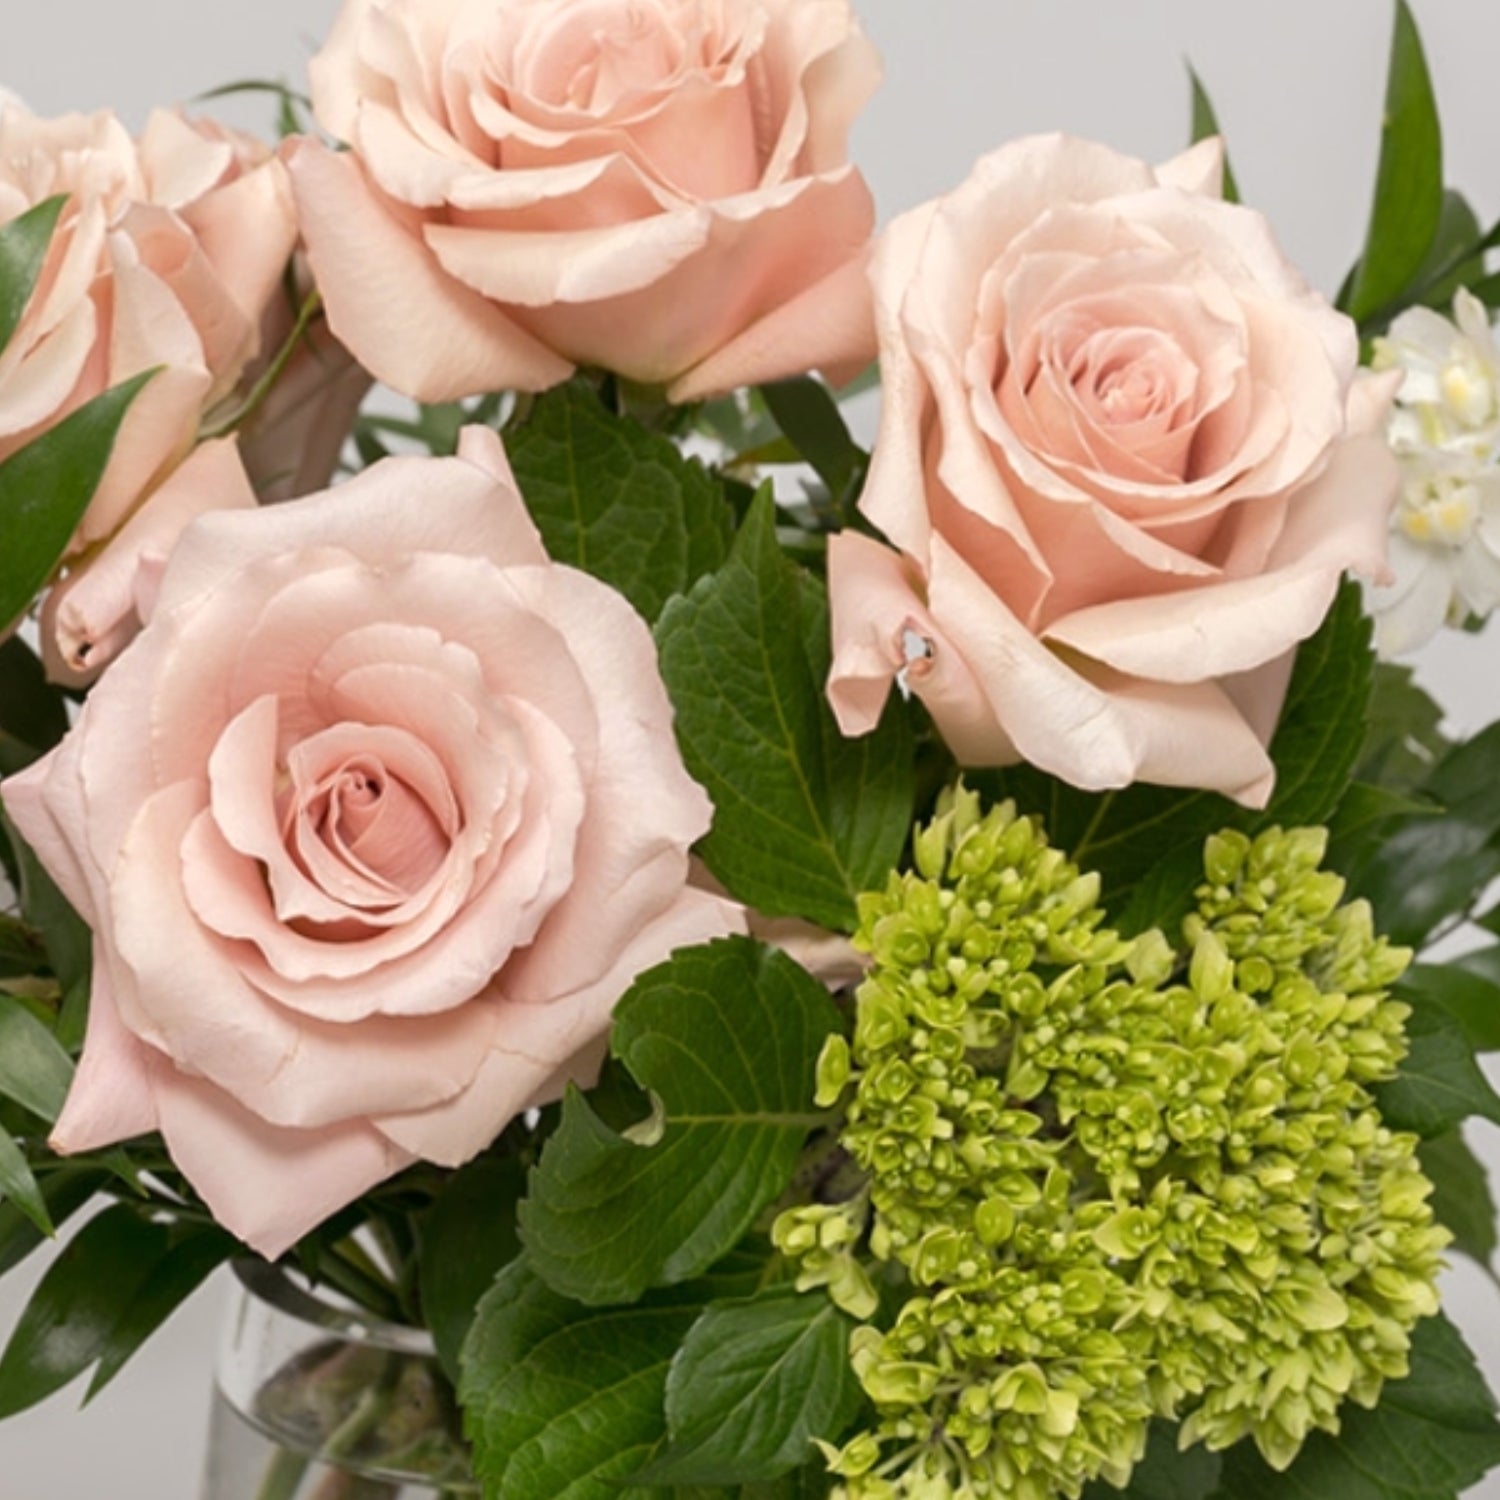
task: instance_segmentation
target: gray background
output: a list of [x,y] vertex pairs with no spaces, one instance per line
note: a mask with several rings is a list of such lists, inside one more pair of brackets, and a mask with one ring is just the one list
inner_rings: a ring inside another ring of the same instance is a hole
[[[1186,141],[1185,59],[1191,57],[1215,97],[1246,199],[1268,212],[1288,250],[1316,284],[1331,292],[1357,251],[1372,184],[1390,14],[1377,0],[1259,0],[1255,5],[1174,0],[855,0],[887,63],[887,82],[855,133],[854,152],[875,187],[884,219],[959,181],[976,155],[1016,135],[1056,128],[1091,136],[1150,158],[1169,156]],[[333,0],[0,0],[5,20],[0,79],[44,113],[112,106],[137,126],[153,104],[183,100],[231,80],[280,76],[300,85],[303,65],[337,9]],[[191,1500],[197,1489],[212,1353],[226,1290],[221,1280],[200,1294],[99,1401],[80,1417],[74,1391],[0,1427],[0,1500]],[[1500,11],[1491,0],[1415,0],[1446,124],[1448,177],[1469,194],[1487,224],[1500,209],[1494,118]],[[1500,717],[1500,641],[1449,636],[1421,658],[1421,671],[1463,729]],[[1449,1304],[1500,1385],[1500,1292],[1464,1263],[1449,1276]],[[42,1257],[0,1285],[0,1332],[9,1328],[42,1266]],[[248,127],[268,127],[269,107],[254,98],[227,101],[218,112]],[[1472,1134],[1495,1174],[1500,1171],[1500,1130],[1480,1124]],[[1492,1478],[1473,1494],[1500,1500],[1500,1479]]]

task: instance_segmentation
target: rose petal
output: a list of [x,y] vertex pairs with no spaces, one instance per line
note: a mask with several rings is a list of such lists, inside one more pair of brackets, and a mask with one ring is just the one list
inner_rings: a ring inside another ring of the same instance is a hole
[[363,1121],[315,1130],[277,1127],[244,1108],[222,1091],[178,1073],[162,1070],[155,1088],[161,1131],[174,1161],[205,1201],[216,1222],[237,1235],[268,1260],[274,1260],[334,1212],[411,1163],[414,1157]]
[[479,390],[543,390],[566,379],[573,367],[516,326],[510,318],[447,274],[411,228],[387,210],[350,157],[336,155],[312,141],[291,148],[287,158],[307,249],[334,333],[378,379],[415,398],[430,402],[456,399]]
[[602,1054],[588,1045],[607,1031],[607,1018],[636,975],[667,957],[675,949],[744,930],[740,909],[711,895],[684,889],[672,905],[638,932],[605,972],[576,992],[541,1003],[510,1002],[503,1006],[493,1051],[486,1057],[474,1087],[450,1103],[435,1109],[377,1117],[374,1123],[391,1140],[425,1159],[455,1167],[483,1148],[506,1122],[524,1110],[557,1098],[568,1081],[586,1085],[594,1081]]
[[153,1062],[146,1048],[124,1028],[118,1016],[106,962],[98,962],[93,970],[85,1046],[62,1110],[49,1137],[49,1147],[63,1155],[94,1150],[159,1129],[155,1097],[150,1080]]

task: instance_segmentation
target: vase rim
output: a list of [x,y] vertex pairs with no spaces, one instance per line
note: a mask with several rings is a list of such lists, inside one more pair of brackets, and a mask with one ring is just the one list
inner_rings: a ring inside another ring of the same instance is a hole
[[419,1357],[433,1357],[435,1350],[430,1333],[424,1328],[390,1322],[351,1304],[332,1302],[302,1283],[290,1268],[253,1257],[237,1257],[231,1263],[232,1271],[247,1293],[281,1313],[309,1325],[376,1348]]

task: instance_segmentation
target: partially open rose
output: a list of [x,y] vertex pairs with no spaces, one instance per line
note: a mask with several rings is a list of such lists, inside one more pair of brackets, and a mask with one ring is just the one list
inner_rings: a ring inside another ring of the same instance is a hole
[[113,533],[144,494],[190,449],[204,411],[230,392],[259,346],[262,315],[275,297],[297,233],[284,167],[252,139],[166,111],[155,111],[137,141],[108,113],[41,119],[13,102],[0,107],[0,224],[55,195],[68,195],[39,286],[0,362],[0,458],[102,391],[144,370],[161,367],[128,413],[105,477],[75,538],[81,548]]
[[862,258],[874,219],[869,190],[846,158],[847,130],[878,80],[878,64],[844,0],[467,0],[349,0],[310,70],[319,122],[352,149],[343,155],[305,141],[290,156],[305,236],[335,332],[382,381],[426,401],[503,388],[544,389],[579,364],[602,366],[643,382],[674,382],[678,399],[815,368],[852,375],[874,352]]
[[[66,200],[34,294],[0,360],[0,459],[7,457],[105,390],[148,369],[156,372],[127,412],[101,483],[70,544],[67,562],[76,574],[133,519],[162,539],[163,521],[138,516],[193,448],[205,413],[229,397],[259,349],[263,317],[282,294],[280,281],[296,238],[295,213],[284,167],[253,139],[167,111],[155,111],[137,140],[110,113],[39,118],[14,101],[0,103],[0,225],[57,195]],[[75,607],[65,634],[46,640],[54,675],[66,681],[91,676],[137,622],[112,610],[121,571],[117,554],[110,589]],[[181,524],[192,510],[179,487],[163,507]],[[63,619],[59,599],[48,618]]]
[[269,1257],[414,1157],[455,1165],[482,1149],[510,1118],[598,1068],[612,1007],[635,974],[677,948],[739,926],[733,907],[687,886],[688,846],[709,827],[710,802],[682,768],[649,628],[612,589],[546,558],[493,432],[469,428],[456,459],[388,459],[332,492],[275,507],[214,513],[193,524],[171,556],[149,624],[91,694],[76,726],[56,752],[3,785],[5,808],[94,931],[94,978],[86,1049],[52,1144],[69,1153],[159,1129],[174,1159],[220,1220]]
[[868,731],[898,675],[923,700],[952,749],[968,765],[1026,760],[1083,788],[1119,787],[1136,780],[1213,789],[1255,806],[1268,797],[1274,774],[1265,746],[1280,710],[1295,646],[1323,620],[1345,568],[1379,574],[1398,474],[1379,430],[1394,382],[1357,372],[1356,332],[1286,263],[1261,215],[1218,199],[1221,153],[1209,143],[1159,170],[1087,142],[1051,137],[1023,140],[986,157],[956,192],[895,222],[877,251],[875,278],[885,397],[881,432],[861,508],[899,551],[851,533],[832,539],[829,563],[835,654],[829,693],[846,733]]

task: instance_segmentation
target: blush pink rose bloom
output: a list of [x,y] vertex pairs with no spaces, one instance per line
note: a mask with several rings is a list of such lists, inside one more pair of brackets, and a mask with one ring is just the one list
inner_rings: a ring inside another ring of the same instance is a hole
[[1046,137],[1019,141],[983,159],[957,191],[894,222],[876,252],[874,274],[884,385],[883,421],[861,509],[896,548],[850,533],[833,538],[828,556],[835,652],[829,694],[846,734],[870,730],[895,679],[921,698],[959,760],[976,766],[1025,760],[1083,789],[1117,788],[1138,780],[1219,791],[1248,805],[1264,805],[1274,780],[1266,745],[1281,709],[1295,647],[1324,619],[1345,568],[1380,575],[1398,475],[1380,432],[1392,382],[1357,371],[1356,331],[1289,266],[1261,215],[1218,198],[1223,153],[1209,142],[1160,169],[1077,139]]
[[742,927],[734,907],[688,887],[688,846],[709,828],[711,804],[681,765],[649,629],[620,596],[589,576],[548,561],[492,431],[468,428],[456,459],[391,458],[330,492],[278,506],[210,514],[191,526],[170,558],[147,626],[96,687],[62,746],[3,786],[5,809],[94,931],[94,980],[85,1050],[52,1144],[66,1154],[155,1130],[221,1222],[271,1257],[364,1190],[419,1157],[453,1167],[483,1148],[511,1118],[597,1071],[613,1005],[635,975],[676,948]]
[[306,241],[334,331],[383,382],[427,402],[503,388],[542,389],[563,380],[575,364],[601,366],[644,383],[670,383],[678,401],[819,367],[836,380],[854,375],[874,353],[864,257],[874,218],[870,191],[845,156],[849,126],[879,81],[879,63],[845,0],[349,0],[310,70],[319,123],[352,149],[338,154],[307,140],[289,154]]
[[[149,533],[153,547],[164,541],[164,519],[145,523],[139,514],[192,452],[204,415],[229,398],[260,347],[261,322],[281,293],[280,281],[296,239],[295,211],[285,170],[264,146],[244,136],[167,111],[155,111],[137,140],[109,113],[42,119],[13,100],[0,105],[0,224],[57,195],[68,197],[36,290],[0,362],[0,459],[7,457],[105,390],[148,369],[158,370],[128,410],[100,485],[70,545],[67,563],[77,578],[125,527]],[[65,632],[47,641],[55,675],[71,680],[91,674],[134,625],[115,611],[121,592],[112,584],[106,599],[54,600],[50,615]],[[190,476],[162,506],[178,526],[193,512],[182,496],[195,485]],[[118,557],[109,565],[116,579],[125,572]]]

